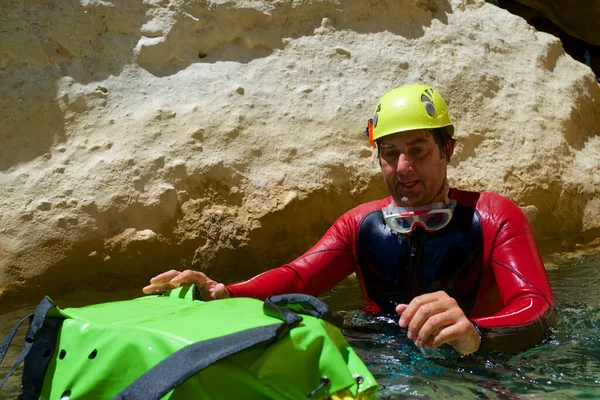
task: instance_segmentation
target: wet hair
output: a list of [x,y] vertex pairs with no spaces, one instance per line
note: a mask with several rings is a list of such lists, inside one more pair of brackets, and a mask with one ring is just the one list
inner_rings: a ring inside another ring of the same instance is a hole
[[443,128],[430,129],[426,131],[433,137],[434,141],[438,147],[441,157],[445,157],[449,162],[454,142],[455,144],[456,140],[451,137],[449,131],[448,127],[441,127]]
[[[449,131],[449,127],[441,127],[443,128],[428,129],[426,130],[428,134],[432,136],[440,152],[440,157],[445,157],[449,162],[452,151],[453,146],[456,140],[451,137]],[[377,143],[378,159],[380,154],[380,150],[379,143]]]

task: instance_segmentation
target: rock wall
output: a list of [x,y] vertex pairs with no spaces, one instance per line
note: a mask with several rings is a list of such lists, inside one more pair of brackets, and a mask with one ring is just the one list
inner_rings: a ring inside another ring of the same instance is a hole
[[151,275],[169,268],[197,268],[226,283],[274,267],[306,251],[341,213],[360,203],[386,194],[375,156],[362,132],[379,98],[391,88],[416,81],[431,84],[446,97],[457,131],[458,146],[449,171],[450,182],[461,188],[500,192],[513,198],[530,216],[539,239],[557,237],[586,241],[600,235],[600,89],[590,69],[566,55],[558,38],[534,30],[524,20],[481,0],[332,0],[128,1],[74,0],[33,2],[3,0],[0,14],[0,152],[0,302],[7,304],[19,298],[88,288],[111,290],[143,285]]

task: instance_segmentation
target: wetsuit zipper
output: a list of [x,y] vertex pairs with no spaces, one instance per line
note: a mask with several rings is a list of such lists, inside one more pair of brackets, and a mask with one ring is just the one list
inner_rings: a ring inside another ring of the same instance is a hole
[[421,294],[420,280],[421,258],[422,249],[425,237],[425,231],[420,228],[416,228],[408,238],[410,253],[408,263],[409,281],[408,283],[409,301]]

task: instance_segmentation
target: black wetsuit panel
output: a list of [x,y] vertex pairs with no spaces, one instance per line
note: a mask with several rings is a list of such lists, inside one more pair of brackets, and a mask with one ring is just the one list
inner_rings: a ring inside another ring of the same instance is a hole
[[482,275],[482,242],[481,219],[476,210],[459,204],[456,208],[451,222],[440,231],[430,232],[418,228],[409,235],[398,234],[390,230],[385,223],[381,210],[372,211],[362,221],[359,228],[357,243],[359,263],[366,291],[369,297],[376,302],[384,313],[394,314],[395,305],[402,303],[408,304],[412,298],[422,294],[443,290],[456,300],[467,316],[470,313],[475,302]]

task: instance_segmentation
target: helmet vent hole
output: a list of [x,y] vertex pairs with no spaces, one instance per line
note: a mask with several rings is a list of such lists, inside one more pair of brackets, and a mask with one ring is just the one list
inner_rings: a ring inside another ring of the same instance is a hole
[[428,114],[433,117],[435,113],[435,108],[432,103],[428,102],[426,103],[425,104],[425,108]]
[[60,398],[60,400],[69,400],[71,395],[71,391],[69,390],[65,390],[67,391],[63,392]]
[[66,354],[66,351],[63,349],[62,349],[59,354],[59,359],[61,359],[61,360],[65,358]]
[[97,349],[95,349],[89,354],[88,358],[90,359],[94,359],[97,355]]

